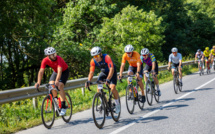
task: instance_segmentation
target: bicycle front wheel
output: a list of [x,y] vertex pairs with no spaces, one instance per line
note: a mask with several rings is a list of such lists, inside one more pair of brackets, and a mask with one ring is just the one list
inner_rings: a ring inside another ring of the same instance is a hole
[[144,103],[140,102],[142,101],[142,98],[141,93],[142,95],[141,91],[139,92],[138,93],[138,105],[141,110],[143,110],[144,106]]
[[155,87],[154,85],[154,97],[156,102],[159,102],[160,95],[159,97],[158,92],[156,88]]
[[[111,104],[110,102],[109,107],[111,108],[110,112],[111,110],[111,115],[114,121],[117,122],[118,122],[119,118],[120,118],[121,110],[121,108],[119,113],[117,113],[119,114],[115,113],[116,107],[115,101],[111,96]],[[120,96],[119,98],[118,96],[119,101],[120,109],[121,107]]]
[[134,94],[134,90],[132,85],[128,85],[126,89],[126,106],[129,113],[132,114],[134,112],[135,100]]
[[67,93],[65,93],[65,98],[66,96],[65,101],[65,105],[67,109],[66,111],[66,115],[61,117],[63,118],[62,119],[66,122],[68,123],[70,120],[72,116],[72,101],[70,95]]
[[177,95],[178,91],[178,86],[179,84],[177,79],[179,78],[176,76],[174,76],[173,84],[174,90]]
[[148,104],[151,106],[153,101],[153,94],[151,82],[148,80],[146,83],[146,96]]
[[104,124],[105,120],[105,116],[106,110],[103,99],[102,100],[102,96],[101,93],[96,93],[93,99],[92,109],[93,119],[95,124],[98,128],[102,128]]
[[52,102],[49,95],[47,95],[43,100],[41,109],[41,113],[42,121],[45,127],[49,129],[51,128],[54,122],[55,118],[55,109],[53,101]]

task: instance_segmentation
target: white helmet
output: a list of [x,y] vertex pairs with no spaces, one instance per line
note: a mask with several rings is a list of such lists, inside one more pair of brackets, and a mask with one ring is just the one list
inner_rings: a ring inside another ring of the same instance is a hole
[[174,47],[170,50],[173,52],[178,52],[178,49],[175,47]]
[[149,49],[147,48],[143,48],[141,51],[141,55],[148,55],[149,53]]
[[126,45],[124,49],[125,52],[133,52],[134,48],[133,46],[129,44],[130,45]]
[[101,48],[97,46],[98,47],[94,47],[92,48],[90,54],[91,52],[91,56],[94,56],[100,54],[102,50]]
[[56,51],[53,47],[49,47],[44,50],[45,55],[50,55],[56,53]]

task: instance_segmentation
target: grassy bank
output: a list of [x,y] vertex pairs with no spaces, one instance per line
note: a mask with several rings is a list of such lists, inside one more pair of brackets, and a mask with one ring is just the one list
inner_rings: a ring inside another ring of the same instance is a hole
[[[42,124],[41,118],[40,115],[40,109],[42,101],[44,97],[38,97],[39,108],[38,109],[34,109],[32,105],[32,99],[28,99],[21,101],[14,102],[0,105],[0,133],[11,133],[28,128],[29,128],[36,125]],[[85,96],[82,95],[82,91],[81,89],[71,90],[67,92],[71,95],[71,96],[73,103],[73,114],[77,112],[85,110],[90,108],[92,103],[92,99],[94,95],[96,92],[96,86],[93,86],[91,91],[90,93],[87,89],[85,92]],[[158,76],[160,84],[172,80],[172,76],[170,72],[168,71],[161,71]],[[189,66],[184,66],[183,71],[183,76],[198,71],[197,66],[195,65],[191,65]],[[118,91],[121,97],[125,95],[125,89],[127,85],[127,84],[124,79],[124,83],[118,83],[117,88]]]

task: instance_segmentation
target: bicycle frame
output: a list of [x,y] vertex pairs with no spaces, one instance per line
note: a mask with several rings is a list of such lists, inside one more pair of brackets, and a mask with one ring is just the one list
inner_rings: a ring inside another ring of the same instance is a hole
[[[140,80],[136,79],[135,78],[136,82],[136,86],[134,87],[134,91],[133,91],[135,99],[138,95],[138,91],[137,90],[139,86],[138,81]],[[133,82],[132,82],[134,78],[132,78],[136,76],[134,75],[128,75],[128,84],[129,86],[133,86]]]

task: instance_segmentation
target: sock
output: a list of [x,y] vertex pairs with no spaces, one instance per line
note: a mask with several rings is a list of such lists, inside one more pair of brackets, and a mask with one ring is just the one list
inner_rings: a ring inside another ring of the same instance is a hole
[[156,87],[157,85],[157,89],[159,92],[160,88],[159,90],[159,85],[157,83]]
[[61,102],[62,108],[65,108],[65,101],[63,101]]
[[119,103],[119,99],[114,99],[117,106]]

